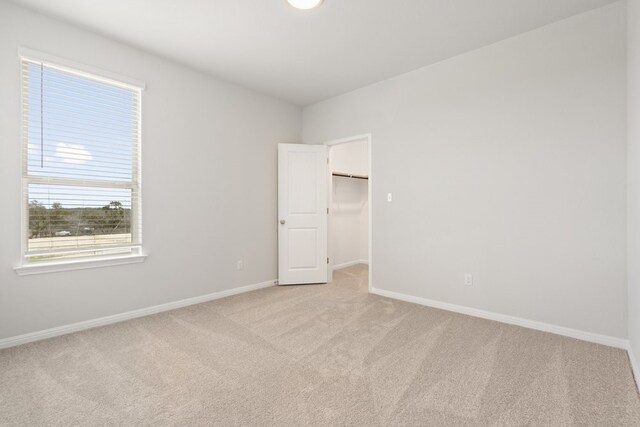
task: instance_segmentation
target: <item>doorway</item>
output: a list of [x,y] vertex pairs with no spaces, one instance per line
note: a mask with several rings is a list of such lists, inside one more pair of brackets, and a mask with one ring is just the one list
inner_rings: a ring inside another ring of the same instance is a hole
[[329,197],[328,246],[329,256],[328,281],[333,282],[335,273],[336,284],[340,278],[365,276],[368,290],[372,288],[371,261],[371,246],[372,229],[371,214],[372,210],[371,195],[371,135],[361,135],[324,143],[329,147],[329,158],[328,191]]

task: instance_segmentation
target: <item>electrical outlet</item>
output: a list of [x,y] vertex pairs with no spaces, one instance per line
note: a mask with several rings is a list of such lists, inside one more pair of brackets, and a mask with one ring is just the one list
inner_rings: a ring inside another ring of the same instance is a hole
[[470,286],[473,285],[473,275],[469,273],[466,273],[464,277],[464,283],[466,286]]
[[244,264],[242,260],[238,260],[236,266],[237,270],[243,270],[244,268]]

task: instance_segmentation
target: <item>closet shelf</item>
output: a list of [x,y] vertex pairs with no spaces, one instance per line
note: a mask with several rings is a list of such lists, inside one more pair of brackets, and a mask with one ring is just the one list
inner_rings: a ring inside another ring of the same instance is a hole
[[368,176],[358,175],[349,174],[336,172],[333,172],[332,175],[334,176],[350,178],[359,179],[368,180]]

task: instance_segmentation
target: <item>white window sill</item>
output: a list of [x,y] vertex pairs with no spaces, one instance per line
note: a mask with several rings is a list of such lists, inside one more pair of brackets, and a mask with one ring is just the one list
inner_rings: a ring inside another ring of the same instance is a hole
[[128,255],[124,256],[94,259],[80,260],[25,264],[14,268],[14,271],[20,276],[51,273],[66,271],[78,270],[128,264],[141,263],[145,261],[147,255]]

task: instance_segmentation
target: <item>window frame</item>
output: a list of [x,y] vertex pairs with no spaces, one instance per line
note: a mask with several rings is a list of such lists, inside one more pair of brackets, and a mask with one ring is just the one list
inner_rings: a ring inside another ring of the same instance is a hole
[[[143,262],[146,257],[142,248],[142,164],[141,160],[142,148],[142,93],[145,89],[144,82],[33,50],[20,47],[18,54],[19,58],[21,92],[20,101],[20,116],[21,136],[20,140],[21,170],[21,244],[20,265],[14,268],[18,275],[24,275],[64,271]],[[90,187],[125,188],[131,190],[132,203],[131,216],[131,253],[111,255],[104,254],[65,259],[61,258],[42,261],[30,261],[28,256],[29,240],[29,199],[28,188],[29,184],[78,185],[79,183],[67,178],[39,176],[29,175],[28,162],[28,133],[26,129],[28,119],[25,113],[26,108],[24,88],[22,84],[24,77],[23,65],[24,61],[35,63],[92,80],[109,84],[137,92],[138,100],[138,108],[136,112],[138,123],[137,141],[134,141],[132,149],[137,152],[137,159],[132,164],[132,172],[131,181],[114,181],[96,179]]]

